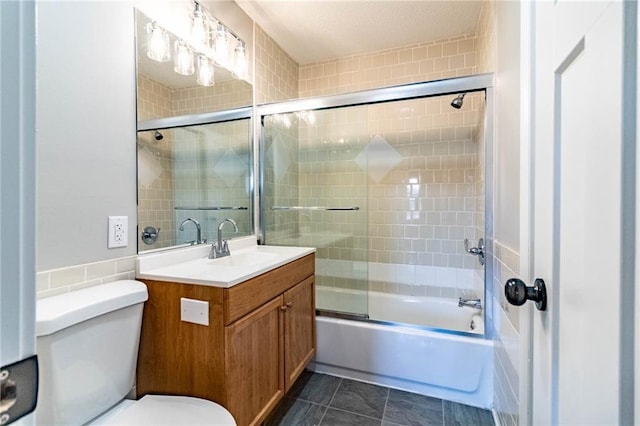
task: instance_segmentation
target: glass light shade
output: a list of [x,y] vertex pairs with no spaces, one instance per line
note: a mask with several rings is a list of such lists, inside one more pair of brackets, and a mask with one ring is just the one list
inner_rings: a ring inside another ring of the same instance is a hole
[[151,59],[160,62],[164,62],[169,61],[171,56],[170,49],[169,34],[154,21],[154,22],[147,24],[147,56]]
[[202,11],[201,6],[197,3],[195,3],[195,10],[191,22],[191,43],[201,49],[209,49],[209,28],[208,21]]
[[236,78],[241,79],[246,79],[247,73],[247,63],[246,50],[243,42],[239,41],[235,49],[234,56],[234,66],[233,73]]
[[214,67],[211,59],[201,54],[198,59],[198,64],[197,77],[196,81],[199,85],[206,86],[211,86],[215,84],[214,77]]
[[223,24],[219,23],[218,24],[215,35],[214,54],[214,60],[220,65],[228,68],[229,53],[228,46],[228,37],[226,28]]
[[190,75],[194,74],[194,58],[192,50],[184,40],[177,40],[175,43],[174,68],[174,71],[179,74],[186,75]]

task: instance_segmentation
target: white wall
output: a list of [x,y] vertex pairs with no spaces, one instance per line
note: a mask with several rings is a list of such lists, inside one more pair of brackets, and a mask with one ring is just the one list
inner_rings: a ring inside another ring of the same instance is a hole
[[[134,20],[134,4],[150,16],[166,19],[187,15],[192,6],[189,0],[157,1],[156,0],[84,2],[72,1],[38,1],[37,6],[37,86],[36,103],[37,139],[37,270],[41,271],[81,264],[136,255],[136,98]],[[249,52],[253,50],[251,20],[230,0],[211,4],[210,10],[247,40]],[[107,249],[107,219],[109,215],[129,216],[128,248]]]
[[[37,7],[37,92],[36,96],[37,160],[37,269],[43,270],[136,254],[136,167],[135,56],[133,10],[128,2],[38,2]],[[110,214],[129,216],[129,247],[107,250],[107,218]]]

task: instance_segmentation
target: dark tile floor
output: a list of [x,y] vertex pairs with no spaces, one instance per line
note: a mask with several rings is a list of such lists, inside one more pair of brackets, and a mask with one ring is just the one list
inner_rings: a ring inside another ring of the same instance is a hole
[[271,416],[263,425],[268,426],[429,426],[433,425],[446,426],[490,426],[495,425],[490,411],[425,396],[337,377],[305,371],[297,381]]

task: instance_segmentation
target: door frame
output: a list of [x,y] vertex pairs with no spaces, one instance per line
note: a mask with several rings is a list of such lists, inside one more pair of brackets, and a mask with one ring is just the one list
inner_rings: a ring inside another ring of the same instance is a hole
[[[35,199],[36,162],[35,158],[36,104],[36,3],[32,1],[0,2],[0,25],[3,34],[0,46],[0,91],[3,95],[0,102],[0,216],[0,311],[2,319],[0,327],[0,365],[4,366],[29,357],[35,353],[35,307],[36,291],[35,238],[36,234]],[[33,413],[20,419],[15,424],[34,424],[34,417]]]

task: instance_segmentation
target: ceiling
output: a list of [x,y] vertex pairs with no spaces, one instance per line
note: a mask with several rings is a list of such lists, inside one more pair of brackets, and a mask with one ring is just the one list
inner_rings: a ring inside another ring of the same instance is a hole
[[300,65],[367,52],[376,51],[475,32],[478,18],[483,2],[479,0],[415,0],[411,1],[397,0],[287,0],[236,0],[239,6],[262,28]]

